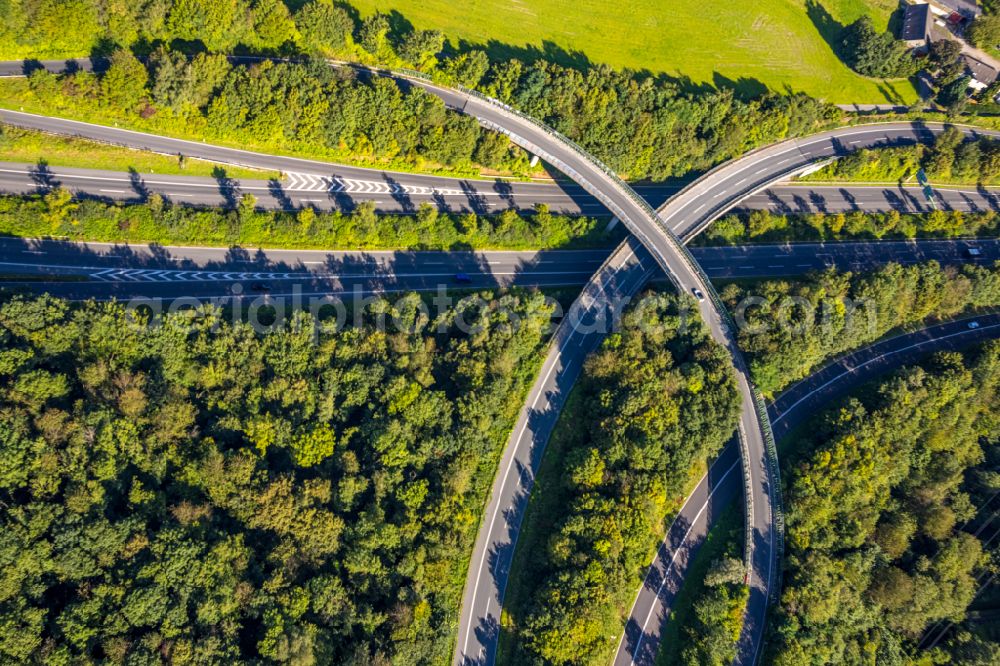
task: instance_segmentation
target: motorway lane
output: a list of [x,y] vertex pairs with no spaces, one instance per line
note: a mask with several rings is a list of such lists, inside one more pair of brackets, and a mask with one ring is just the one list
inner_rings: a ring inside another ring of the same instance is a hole
[[[443,211],[489,213],[511,208],[527,211],[542,203],[557,213],[602,216],[608,214],[605,207],[575,184],[558,184],[469,181],[454,180],[447,186],[428,187],[413,185],[370,171],[365,179],[340,177],[333,179],[293,174],[279,181],[145,174],[51,166],[40,169],[37,165],[0,161],[0,191],[24,195],[61,185],[77,195],[132,202],[142,201],[154,192],[176,204],[219,207],[231,206],[243,193],[253,194],[260,208],[290,210],[311,207],[321,210],[349,210],[362,201],[373,201],[381,213],[411,213],[422,203],[431,203]],[[765,209],[777,213],[875,211],[926,212],[931,209],[919,188],[897,186],[776,184],[740,202],[739,209]],[[1000,189],[996,188],[937,188],[940,209],[965,211],[1000,210]],[[652,186],[636,186],[635,190],[655,207],[682,186],[667,184]]]
[[[537,204],[546,204],[553,212],[580,215],[605,216],[607,209],[580,188],[569,183],[529,183],[498,180],[491,181],[447,179],[433,185],[413,184],[415,176],[368,170],[361,176],[325,176],[297,173],[287,174],[280,180],[218,178],[122,172],[51,166],[39,170],[38,165],[0,161],[0,191],[16,194],[28,194],[62,186],[77,195],[129,202],[141,202],[154,192],[175,204],[214,207],[232,207],[244,193],[253,194],[259,208],[293,210],[309,207],[319,210],[350,210],[363,201],[373,201],[378,211],[390,213],[413,213],[422,203],[430,203],[443,211],[489,213],[512,208],[529,211]],[[639,188],[643,196],[660,203],[680,186],[665,184]],[[330,165],[331,172],[339,172],[340,168]]]
[[[651,630],[651,625],[669,617],[688,568],[702,545],[715,519],[740,493],[741,483],[738,473],[738,452],[735,442],[730,442],[711,465],[668,529],[640,590],[625,630],[623,642],[633,641],[637,648],[626,658],[617,658],[615,664],[652,663],[659,648],[659,634]],[[886,339],[834,361],[781,393],[768,408],[775,436],[779,439],[855,388],[879,376],[914,362],[932,352],[961,349],[991,339],[1000,338],[1000,314],[969,317]],[[979,322],[979,328],[969,328],[969,321]]]
[[[906,145],[930,141],[943,130],[944,125],[907,122],[897,122],[842,128],[799,139],[792,139],[756,150],[710,171],[669,199],[658,211],[660,221],[687,244],[721,215],[737,206],[743,200],[783,180],[856,149]],[[746,485],[751,496],[747,507],[752,516],[752,542],[749,603],[738,648],[737,664],[756,664],[762,643],[768,604],[775,594],[782,538],[775,502],[780,501],[778,483],[768,459],[763,428],[748,425],[757,422],[752,390],[742,354],[730,332],[703,312],[717,339],[722,341],[734,360],[741,397],[741,434],[746,438],[750,477]],[[614,663],[651,664],[656,655],[636,649],[657,643],[666,617],[661,615],[652,627],[632,614],[629,621],[647,627],[638,637],[626,635],[619,647]],[[962,127],[968,136],[1000,136],[997,132]]]
[[[742,210],[764,209],[779,214],[806,213],[845,213],[858,210],[868,212],[886,212],[893,210],[903,213],[926,213],[934,210],[922,193],[921,188],[915,186],[854,184],[848,183],[837,185],[810,184],[802,182],[794,184],[775,184],[742,200],[737,207]],[[1000,211],[1000,188],[973,186],[940,186],[934,188],[937,209],[948,211],[978,212],[987,210]]]
[[[989,265],[1000,259],[1000,239],[961,239],[956,240],[880,241],[854,241],[817,243],[813,242],[712,247],[691,247],[691,252],[712,280],[735,278],[789,277],[832,267],[840,271],[866,271],[893,261],[905,265],[935,260],[942,264],[955,265],[970,263]],[[980,251],[980,257],[970,257],[967,250],[974,247]]]
[[[235,294],[253,294],[252,284],[265,284],[270,295],[322,295],[347,296],[417,290],[430,291],[519,285],[528,286],[582,285],[605,260],[608,250],[502,252],[318,251],[125,245],[2,238],[0,242],[0,275],[31,277],[17,286],[33,291],[43,291],[71,299],[186,298],[216,298]],[[57,281],[81,277],[87,281]],[[464,273],[467,278],[459,282],[455,276]]]
[[604,339],[625,299],[631,298],[657,271],[656,265],[635,239],[631,238],[622,244],[589,281],[556,332],[539,374],[518,417],[500,463],[489,501],[484,512],[477,545],[485,543],[489,547],[474,552],[466,579],[466,597],[461,609],[458,640],[462,664],[494,664],[500,628],[501,604],[520,527],[529,498],[531,487],[549,437],[571,388],[582,370],[584,358]]
[[[482,124],[507,134],[514,142],[552,164],[605,204],[641,242],[683,293],[698,290],[710,293],[710,286],[682,252],[677,240],[663,227],[688,240],[719,215],[737,205],[740,200],[818,161],[838,156],[854,148],[904,144],[930,140],[941,128],[912,123],[893,123],[837,130],[799,140],[792,140],[754,152],[710,172],[669,200],[661,211],[662,218],[650,213],[634,196],[631,190],[607,175],[599,165],[554,134],[517,115],[501,105],[417,80],[410,81],[443,98],[447,104],[479,119]],[[772,518],[774,483],[767,466],[763,430],[751,405],[752,392],[740,352],[715,303],[709,298],[700,302],[701,313],[715,339],[731,351],[744,404],[741,413],[741,433],[746,439],[747,470],[754,529],[750,603],[738,663],[754,663],[760,645],[768,597],[773,593],[770,583],[775,570],[778,546]],[[468,643],[468,630],[465,646],[460,639],[455,660],[460,663],[483,651]],[[483,557],[490,544],[478,543],[472,561]],[[297,170],[290,162],[278,167],[273,164],[264,166],[288,172]],[[295,165],[305,165],[305,160],[293,160]],[[240,158],[228,155],[226,161]]]
[[[417,290],[519,286],[548,287],[584,284],[605,261],[608,250],[497,251],[467,252],[403,251],[332,251],[158,246],[0,238],[0,274],[32,277],[21,286],[73,299],[217,297],[253,293],[252,283],[266,283],[272,295],[346,295]],[[869,270],[890,261],[909,264],[932,260],[951,265],[974,263],[989,265],[1000,259],[1000,239],[969,240],[886,241],[776,244],[692,248],[693,254],[712,279],[790,277],[834,266],[841,270]],[[982,255],[970,259],[967,249],[976,246]],[[456,283],[455,275],[465,273],[469,282]],[[71,277],[88,281],[59,282]]]
[[[929,142],[944,129],[944,125],[931,123],[896,122],[862,125],[830,131],[799,139],[793,139],[754,151],[745,156],[722,165],[697,180],[668,201],[661,210],[661,219],[679,236],[688,239],[701,232],[720,215],[773,185],[824,161],[836,158],[857,149],[909,145]],[[806,189],[795,204],[821,210],[836,191],[844,189],[841,206],[862,210],[865,202],[858,200],[850,188],[833,186],[824,188],[823,194],[813,203]],[[866,197],[887,198],[901,207],[922,205],[911,188],[877,187],[864,190]],[[958,203],[978,188],[944,188],[955,193],[947,195],[949,200]],[[999,137],[1000,132],[971,127],[959,126],[970,137],[986,136]],[[984,189],[980,194],[986,204],[983,208],[996,206],[996,202],[989,190]]]

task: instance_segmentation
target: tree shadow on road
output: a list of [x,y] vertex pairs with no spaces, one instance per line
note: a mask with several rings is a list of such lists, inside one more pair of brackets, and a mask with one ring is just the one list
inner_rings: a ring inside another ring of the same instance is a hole
[[38,192],[43,194],[59,187],[61,183],[55,176],[46,159],[39,159],[35,165],[30,170],[30,177],[35,185]]

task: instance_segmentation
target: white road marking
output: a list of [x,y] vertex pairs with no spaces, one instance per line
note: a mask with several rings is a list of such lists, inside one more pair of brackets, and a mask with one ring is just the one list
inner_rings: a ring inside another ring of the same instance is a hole
[[[684,544],[691,532],[696,526],[703,513],[708,507],[712,497],[718,488],[722,487],[724,479],[740,464],[738,460],[727,470],[715,485],[689,526],[679,544]],[[631,664],[635,665],[635,655],[639,653],[644,638],[646,634],[646,628],[658,604],[652,603],[642,626],[638,640],[631,656]],[[654,599],[659,600],[662,591],[668,580],[668,575],[673,567],[676,559],[682,549],[678,548],[674,552],[666,569],[663,573],[661,582],[657,589]],[[669,528],[664,540],[670,532]]]
[[[469,605],[470,611],[474,612],[479,591],[479,581],[489,553],[488,549],[482,553],[477,571],[476,579]],[[572,341],[582,322],[581,316],[561,345],[557,349],[556,358],[560,357],[568,344]],[[517,458],[516,454],[512,455],[504,472],[503,480],[500,487],[501,494],[506,486],[510,477],[510,472]],[[535,385],[543,387],[547,385],[558,364],[553,363],[540,382]],[[462,645],[462,655],[467,654],[469,641],[473,627],[471,622],[467,628]],[[492,544],[493,527],[496,523],[497,515],[500,509],[498,504],[489,520],[490,530],[487,537]],[[518,443],[513,450],[516,451],[531,420],[526,418],[514,441]],[[548,392],[543,390],[538,392],[528,409],[529,413],[536,410],[538,402],[543,396],[548,397]],[[634,255],[634,250],[630,250],[622,262],[628,262]],[[603,293],[608,280],[604,280],[598,288],[598,293]],[[486,614],[489,615],[492,598],[487,600]],[[569,364],[564,367],[568,368]]]

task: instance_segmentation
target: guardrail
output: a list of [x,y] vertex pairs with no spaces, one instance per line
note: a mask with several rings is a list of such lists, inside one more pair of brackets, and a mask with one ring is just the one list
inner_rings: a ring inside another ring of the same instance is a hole
[[763,397],[757,387],[751,384],[756,410],[761,424],[766,424],[762,429],[764,435],[771,485],[773,489],[771,493],[775,535],[775,546],[776,554],[775,561],[774,583],[770,587],[769,592],[772,602],[776,603],[779,599],[782,584],[783,572],[781,565],[784,551],[785,521],[781,489],[780,470],[776,445],[767,410]]
[[[580,158],[601,170],[619,192],[627,197],[660,229],[691,272],[695,274],[719,315],[735,361],[739,364],[751,392],[759,427],[764,439],[772,507],[773,527],[776,531],[776,554],[769,565],[777,568],[777,584],[770,586],[768,591],[770,600],[777,600],[781,573],[780,563],[784,545],[784,516],[781,499],[780,478],[776,448],[769,418],[760,393],[753,384],[741,352],[736,344],[736,326],[729,311],[700,265],[677,235],[671,230],[647,201],[641,197],[610,168],[574,141],[538,120],[478,91],[459,85],[459,90],[469,96],[483,101],[507,114],[525,122],[553,137],[576,152]],[[625,223],[632,233],[641,238],[647,238],[640,225],[602,191],[572,167],[539,146],[507,128],[481,118],[480,122],[509,137],[512,141],[549,162],[575,180]],[[739,431],[741,460],[744,480],[745,510],[745,541],[744,558],[748,579],[752,571],[753,517],[753,486],[750,474],[750,458],[746,434],[741,427]],[[432,82],[428,75],[414,70],[397,70],[393,74]],[[668,276],[676,283],[675,277],[668,272]]]
[[[610,168],[572,140],[537,120],[495,99],[473,90],[462,87],[462,92],[481,100],[543,131],[571,148],[584,160],[600,169],[614,185],[657,225],[692,273],[696,275],[704,292],[710,297],[732,346],[732,353],[740,354],[735,342],[736,326],[728,310],[704,271],[680,239],[663,221],[657,212]],[[545,159],[578,182],[616,215],[638,236],[644,237],[641,226],[599,189],[562,160],[523,137],[517,135],[507,128],[485,121],[490,127],[507,135],[516,143]],[[753,522],[753,486],[750,471],[750,458],[746,433],[740,428],[740,447],[744,484],[746,516],[744,561],[749,575],[752,570]],[[776,469],[777,461],[769,422],[765,411],[762,416],[758,405],[754,405],[759,424],[764,434],[765,444],[772,441],[772,446],[766,446],[770,467]],[[740,357],[739,361],[756,403],[758,395]],[[772,495],[780,491],[772,481]],[[783,517],[780,522],[783,531]],[[772,472],[771,479],[776,478]]]

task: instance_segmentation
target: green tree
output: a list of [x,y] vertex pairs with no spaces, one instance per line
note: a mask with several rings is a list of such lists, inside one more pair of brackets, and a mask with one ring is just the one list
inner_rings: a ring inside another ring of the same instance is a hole
[[841,50],[844,58],[851,67],[863,75],[884,78],[893,78],[907,76],[915,72],[916,64],[903,43],[897,40],[888,32],[878,33],[870,17],[864,16],[845,28],[841,44]]
[[342,52],[355,27],[352,19],[345,9],[333,4],[332,0],[311,0],[302,5],[294,16],[294,22],[301,36],[302,44],[307,52],[316,52],[326,55],[335,55]]
[[403,38],[398,48],[399,57],[419,68],[432,69],[437,65],[437,55],[442,49],[444,45],[444,35],[438,30],[415,30],[407,33]]
[[979,48],[990,51],[995,51],[1000,45],[1000,15],[994,14],[984,14],[974,19],[966,31],[966,35],[971,43]]
[[443,68],[444,72],[457,83],[469,87],[476,87],[486,74],[489,68],[489,61],[484,51],[473,50],[469,51],[447,61]]
[[249,8],[244,0],[174,0],[169,16],[168,23],[169,31],[178,38],[188,40],[200,40],[209,51],[226,53],[230,51],[245,38],[251,26]]
[[358,31],[358,42],[363,49],[376,58],[384,60],[388,59],[393,51],[388,39],[389,25],[388,17],[380,12],[376,12],[362,21]]
[[[448,660],[461,576],[495,462],[514,422],[509,406],[522,401],[543,352],[551,309],[540,294],[504,291],[465,303],[466,319],[482,323],[473,336],[455,324],[455,309],[437,311],[423,331],[378,330],[364,316],[351,328],[332,328],[299,311],[265,334],[211,306],[170,315],[145,326],[119,303],[69,303],[49,297],[0,299],[0,492],[4,499],[0,554],[5,569],[0,591],[0,661],[88,661],[97,650],[107,660],[188,663],[251,663],[261,658],[326,664],[355,653],[395,662],[438,663]],[[405,310],[422,300],[414,293],[395,306]],[[510,327],[505,312],[517,316],[522,326]],[[405,458],[403,466],[391,466],[389,456]]]
[[102,91],[106,100],[118,108],[127,111],[134,111],[144,99],[148,93],[148,73],[145,66],[128,50],[119,49],[112,54],[108,68],[102,77],[101,82]]
[[251,18],[254,37],[258,46],[264,50],[275,51],[279,50],[283,45],[296,39],[298,35],[296,27],[285,3],[281,0],[256,0],[251,11]]

